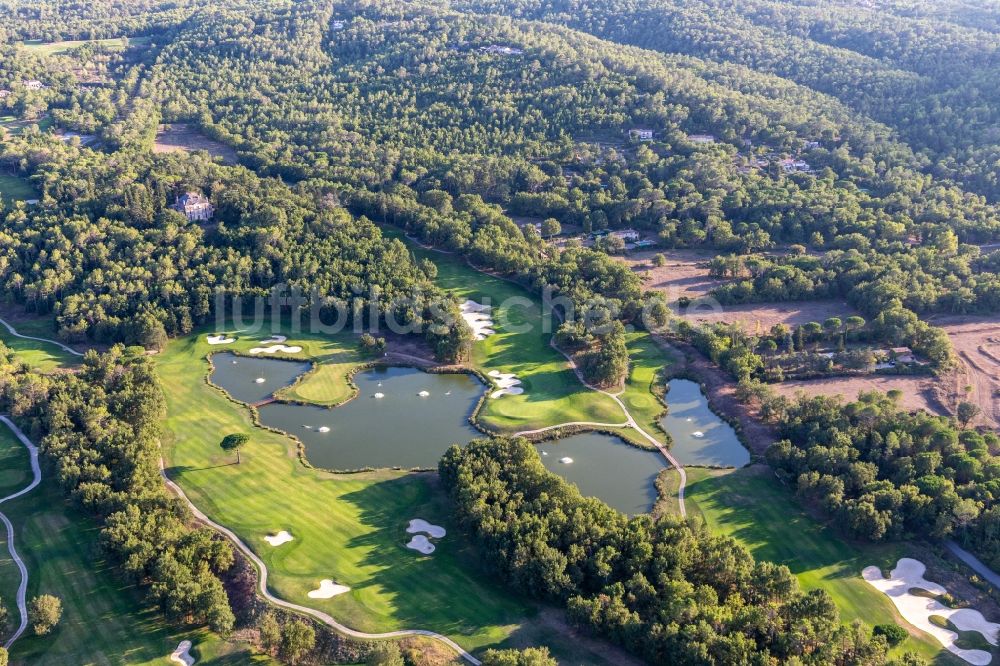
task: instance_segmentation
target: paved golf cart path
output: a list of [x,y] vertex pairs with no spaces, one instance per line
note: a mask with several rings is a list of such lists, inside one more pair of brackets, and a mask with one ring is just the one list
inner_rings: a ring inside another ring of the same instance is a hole
[[[677,471],[679,475],[678,494],[679,509],[682,517],[686,519],[685,492],[687,479],[685,469],[671,453],[667,447],[643,429],[636,421],[620,398],[622,392],[612,393],[591,385],[585,380],[574,359],[556,345],[554,335],[550,340],[550,346],[565,357],[581,383],[589,389],[603,394],[615,401],[625,414],[627,421],[623,424],[612,424],[588,422],[568,422],[539,429],[519,432],[514,435],[526,435],[537,434],[561,428],[575,426],[608,427],[630,427],[639,433],[656,448]],[[465,263],[472,269],[491,277],[509,282],[523,288],[522,284],[510,278],[478,267],[466,258]],[[454,256],[453,252],[436,248],[425,244],[404,232],[404,236],[411,242],[426,250]]]
[[[28,623],[26,596],[28,581],[28,570],[16,550],[14,542],[14,530],[12,524],[5,514],[0,511],[0,520],[4,524],[7,536],[7,550],[20,571],[20,582],[17,593],[16,602],[20,618],[20,623],[17,629],[3,646],[8,649],[26,630]],[[0,505],[23,495],[31,491],[40,483],[41,473],[38,458],[38,449],[8,417],[0,415],[0,421],[7,425],[14,434],[29,451],[31,465],[33,476],[31,483],[21,490],[1,499]]]
[[52,344],[73,355],[82,357],[84,354],[58,341],[46,338],[25,335],[20,333],[9,323],[0,317],[0,324],[7,328],[11,335],[18,338]]
[[[685,469],[663,444],[643,429],[636,421],[620,398],[624,390],[613,393],[587,383],[582,372],[573,358],[557,346],[554,336],[550,341],[550,346],[564,356],[580,382],[589,389],[603,394],[615,401],[625,414],[627,421],[618,427],[630,427],[638,432],[658,450],[677,471],[679,475],[678,493],[679,509],[682,517],[686,519],[685,490],[687,478]],[[522,432],[517,434],[528,434],[576,424],[572,423],[567,423],[535,431]],[[599,426],[608,424],[589,424]]]
[[160,462],[161,474],[167,486],[189,507],[196,519],[214,529],[227,538],[247,557],[253,562],[259,572],[259,592],[266,599],[277,606],[308,615],[322,622],[340,633],[351,637],[365,640],[397,638],[412,636],[428,637],[446,645],[474,666],[479,666],[481,662],[448,637],[431,631],[418,629],[407,629],[383,633],[370,633],[358,631],[340,623],[329,614],[316,609],[286,601],[272,595],[267,588],[268,569],[264,562],[231,530],[213,521],[196,507],[177,484],[168,477],[161,457]]

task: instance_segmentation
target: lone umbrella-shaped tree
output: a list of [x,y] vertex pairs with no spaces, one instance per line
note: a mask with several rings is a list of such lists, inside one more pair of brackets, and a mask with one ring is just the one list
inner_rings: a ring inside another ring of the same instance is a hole
[[230,434],[224,437],[219,446],[225,451],[236,451],[237,464],[240,464],[240,450],[250,439],[248,435],[241,433],[234,434]]

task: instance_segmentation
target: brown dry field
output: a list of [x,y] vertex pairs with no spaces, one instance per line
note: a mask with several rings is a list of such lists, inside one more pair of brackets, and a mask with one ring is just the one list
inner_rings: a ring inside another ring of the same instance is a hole
[[767,333],[775,324],[782,323],[792,328],[810,322],[822,323],[830,317],[838,317],[844,320],[848,317],[859,314],[847,302],[839,300],[775,303],[761,303],[723,306],[716,303],[706,302],[694,305],[678,313],[690,323],[740,323],[749,334]]
[[866,376],[862,377],[837,377],[790,381],[769,385],[779,394],[792,397],[801,392],[808,396],[842,396],[845,402],[854,401],[860,392],[877,390],[884,393],[894,389],[901,391],[900,407],[907,411],[924,410],[932,414],[945,415],[949,413],[943,403],[950,388],[946,382],[925,376]]
[[154,153],[162,153],[201,150],[206,151],[214,157],[220,157],[226,164],[235,164],[238,160],[236,151],[231,147],[209,138],[201,133],[195,128],[185,124],[176,123],[159,126],[153,149]]
[[[661,250],[656,249],[635,253],[621,258],[632,270],[643,278],[645,288],[663,292],[670,303],[681,297],[695,299],[704,296],[713,288],[725,282],[709,277],[707,263],[717,255],[711,251],[686,249],[674,250]],[[656,254],[663,254],[668,261],[664,267],[653,267],[652,260]]]
[[942,328],[950,338],[960,363],[960,368],[951,378],[953,385],[948,387],[957,395],[968,397],[963,398],[979,406],[983,415],[975,422],[992,427],[1000,427],[1000,317],[950,316],[927,317],[928,323]]

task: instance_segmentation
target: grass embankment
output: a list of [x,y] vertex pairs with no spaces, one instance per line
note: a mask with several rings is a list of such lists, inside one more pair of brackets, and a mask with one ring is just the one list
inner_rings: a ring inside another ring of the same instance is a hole
[[[458,257],[424,249],[405,239],[398,230],[384,229],[385,236],[402,239],[417,257],[431,259],[438,267],[437,285],[463,299],[492,304],[497,333],[473,344],[471,365],[484,374],[493,370],[516,374],[524,389],[523,395],[507,395],[485,401],[478,415],[480,423],[490,429],[502,432],[515,432],[575,421],[590,421],[620,423],[626,420],[621,410],[610,398],[589,390],[580,383],[562,355],[549,346],[551,332],[543,324],[543,311],[540,300],[520,286],[475,270]],[[283,395],[330,405],[343,397],[333,393],[347,368],[336,367],[341,361],[334,360],[334,367],[320,369]]]
[[[53,479],[44,477],[41,485],[25,495],[0,506],[15,526],[15,546],[29,571],[28,598],[45,593],[61,596],[64,612],[60,624],[49,636],[34,637],[30,630],[13,646],[10,663],[18,665],[110,664],[163,665],[171,663],[168,657],[182,639],[192,640],[202,655],[215,657],[198,662],[209,664],[272,663],[269,659],[255,658],[243,647],[229,643],[206,631],[178,631],[168,627],[158,609],[142,601],[141,591],[124,583],[99,553],[99,529],[89,518],[68,507]],[[0,497],[27,485],[31,478],[28,453],[5,425],[0,425]],[[8,636],[19,623],[15,602],[20,575],[6,548],[6,536],[0,528],[0,595],[8,612],[8,623],[3,635]]]
[[857,544],[847,541],[836,529],[813,518],[803,510],[791,490],[784,487],[767,466],[756,465],[738,470],[718,470],[687,468],[688,480],[686,502],[689,517],[702,517],[713,532],[731,536],[750,550],[757,559],[768,560],[787,565],[805,589],[824,589],[829,593],[838,607],[843,621],[860,620],[870,627],[882,623],[898,623],[916,634],[902,644],[895,652],[913,651],[936,663],[953,663],[950,656],[934,638],[915,630],[898,616],[890,600],[862,579],[861,570],[872,564],[890,570],[899,558],[906,555],[906,544]]
[[[194,503],[214,520],[234,530],[268,565],[272,591],[285,599],[324,610],[353,628],[373,632],[412,628],[430,629],[450,636],[468,649],[519,643],[547,644],[574,662],[601,662],[576,644],[533,624],[534,608],[484,580],[479,555],[468,549],[447,519],[448,509],[432,475],[390,471],[337,475],[306,468],[297,459],[295,443],[285,435],[254,427],[249,409],[234,403],[204,380],[209,368],[205,356],[211,351],[242,350],[259,342],[244,338],[231,345],[209,347],[202,333],[173,341],[157,359],[157,370],[167,397],[168,411],[164,440],[168,471]],[[418,517],[447,526],[449,533],[426,558],[406,548],[408,521]],[[294,335],[287,342],[305,347],[300,356],[347,358],[352,341]],[[218,447],[223,435],[233,432],[251,433],[251,443],[242,451],[242,464],[233,464],[233,457]],[[351,591],[327,601],[306,596],[326,577],[351,587]],[[286,529],[295,537],[292,542],[273,549],[262,537]],[[344,383],[335,390],[350,392],[343,377],[332,372],[325,380]],[[406,432],[400,432],[400,446],[405,446]]]

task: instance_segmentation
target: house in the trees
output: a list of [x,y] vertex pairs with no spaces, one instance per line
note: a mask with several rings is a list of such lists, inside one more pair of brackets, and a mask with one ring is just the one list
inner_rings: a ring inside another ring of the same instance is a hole
[[651,141],[654,137],[654,131],[650,129],[641,129],[638,128],[634,129],[629,129],[628,134],[629,138],[634,141]]
[[32,90],[40,90],[44,88],[44,84],[38,80],[24,80],[22,82],[25,88]]
[[693,143],[698,144],[714,144],[716,140],[715,135],[703,134],[694,134],[688,136],[688,140]]
[[624,230],[615,231],[610,234],[618,238],[619,238],[626,243],[634,243],[640,240],[640,235],[637,231],[630,229],[626,229]]
[[174,209],[184,214],[189,221],[203,221],[210,220],[214,214],[214,208],[209,200],[198,192],[187,192],[177,197]]
[[786,173],[807,173],[811,171],[810,165],[806,162],[802,160],[790,158],[787,158],[780,161],[779,163],[782,169]]

